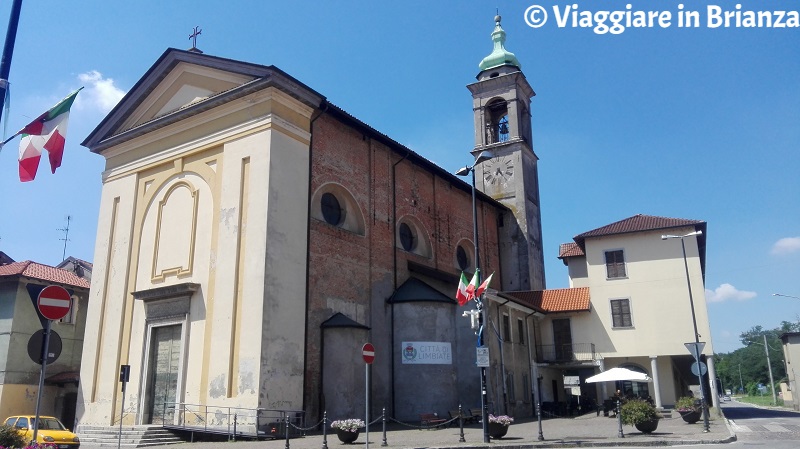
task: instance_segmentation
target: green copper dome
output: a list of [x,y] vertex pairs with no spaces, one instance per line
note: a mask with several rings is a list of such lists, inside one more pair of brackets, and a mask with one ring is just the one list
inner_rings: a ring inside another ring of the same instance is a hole
[[481,71],[504,65],[512,65],[521,69],[521,65],[515,55],[504,48],[506,34],[500,25],[501,19],[501,15],[495,15],[495,21],[496,25],[494,30],[492,33],[492,39],[494,46],[492,53],[487,56],[480,62],[479,67]]

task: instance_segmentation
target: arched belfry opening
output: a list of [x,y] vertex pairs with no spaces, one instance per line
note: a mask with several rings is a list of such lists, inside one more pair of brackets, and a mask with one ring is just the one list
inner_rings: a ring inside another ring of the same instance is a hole
[[509,130],[508,109],[506,101],[500,99],[491,101],[487,106],[485,114],[486,116],[486,144],[505,142],[509,140]]

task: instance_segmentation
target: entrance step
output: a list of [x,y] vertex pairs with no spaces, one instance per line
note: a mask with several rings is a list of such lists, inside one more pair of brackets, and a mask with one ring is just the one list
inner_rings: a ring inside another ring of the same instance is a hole
[[183,442],[180,438],[170,431],[160,426],[122,426],[120,431],[120,427],[104,426],[78,425],[77,433],[82,443],[90,444],[94,444],[111,447],[117,445],[128,448],[135,448],[171,444],[175,444]]

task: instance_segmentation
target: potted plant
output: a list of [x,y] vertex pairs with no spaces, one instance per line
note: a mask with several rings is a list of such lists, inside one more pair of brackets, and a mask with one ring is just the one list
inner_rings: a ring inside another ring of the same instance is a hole
[[627,401],[621,406],[621,421],[623,424],[634,425],[641,433],[651,433],[657,429],[659,416],[654,406],[649,402],[642,399],[635,398]]
[[511,423],[513,423],[514,419],[506,415],[502,415],[496,416],[489,414],[488,419],[488,423],[487,430],[490,437],[495,439],[499,439],[505,436]]
[[354,442],[357,438],[361,428],[365,427],[365,423],[362,419],[354,419],[336,420],[331,423],[331,428],[335,429],[338,437],[342,443],[347,444]]
[[675,405],[677,411],[681,416],[684,421],[690,424],[696,423],[701,418],[701,408],[696,399],[692,397],[680,397]]

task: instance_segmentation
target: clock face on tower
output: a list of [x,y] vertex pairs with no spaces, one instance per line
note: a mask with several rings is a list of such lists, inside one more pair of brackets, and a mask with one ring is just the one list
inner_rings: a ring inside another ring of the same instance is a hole
[[487,183],[495,184],[507,182],[513,175],[513,162],[508,158],[500,157],[496,157],[484,162],[484,178]]

